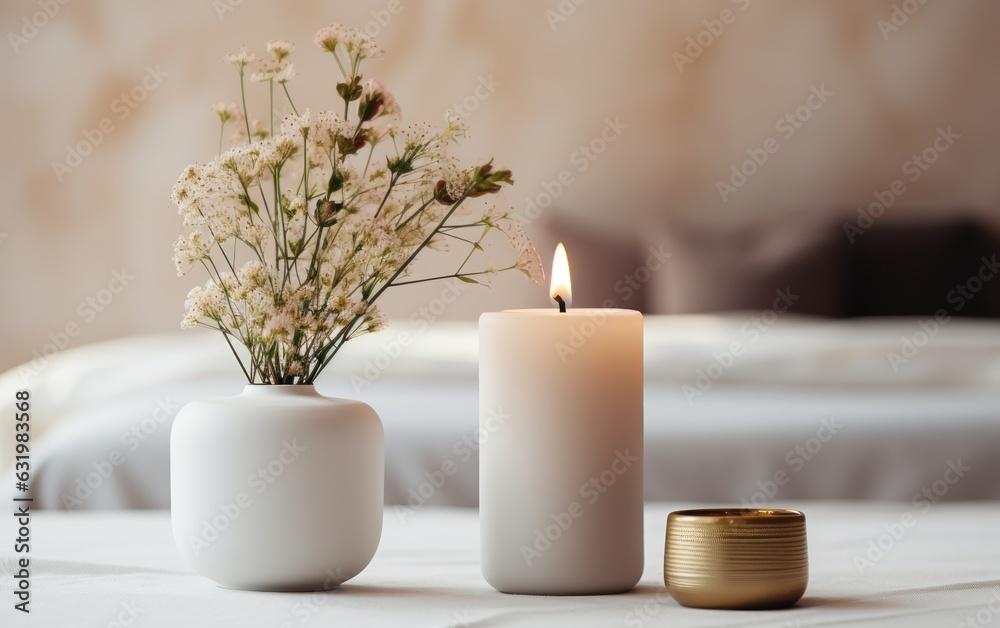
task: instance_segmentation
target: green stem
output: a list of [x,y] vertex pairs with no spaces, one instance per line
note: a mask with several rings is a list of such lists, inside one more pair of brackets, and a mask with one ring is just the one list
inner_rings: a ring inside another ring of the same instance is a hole
[[229,332],[220,325],[218,330],[222,331],[224,337],[239,365],[249,383],[253,383],[253,380],[251,376],[247,371],[243,363],[229,338]]
[[[440,280],[454,278],[470,277],[487,274],[491,274],[498,271],[475,271],[477,272],[461,273],[457,273],[446,275],[424,278],[419,279],[393,283],[392,286],[402,286]],[[511,269],[515,267],[513,266],[499,270],[503,271]]]
[[399,172],[393,174],[388,187],[382,200],[374,215],[374,219],[378,217],[389,197],[393,188],[401,175]]
[[287,84],[281,83],[282,87],[290,105],[295,115],[299,115],[290,95],[287,88]]
[[245,127],[247,134],[247,142],[252,144],[252,138],[249,125],[249,120],[245,97],[245,89],[244,72],[241,67],[239,71],[241,92],[241,99],[244,116]]
[[430,242],[440,229],[468,197],[469,187],[462,195],[439,222],[437,227],[428,235],[414,251],[399,267],[390,279],[369,299],[369,303],[374,303],[379,296],[387,289],[392,286],[394,281],[404,272],[409,265],[416,257]]
[[[482,250],[481,243],[484,238],[489,231],[490,227],[486,226],[483,231],[478,240],[474,243],[469,252],[467,256],[459,267],[457,272],[461,272],[472,256],[477,249]],[[450,233],[445,235],[451,235]]]

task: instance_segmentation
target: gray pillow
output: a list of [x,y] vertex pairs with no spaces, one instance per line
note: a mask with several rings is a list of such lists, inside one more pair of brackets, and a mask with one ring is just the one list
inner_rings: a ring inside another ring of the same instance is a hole
[[663,272],[655,274],[647,299],[652,312],[676,314],[741,310],[765,310],[777,307],[798,314],[837,316],[842,314],[841,294],[843,290],[846,240],[836,224],[817,215],[799,213],[770,222],[739,225],[698,223],[666,218],[646,231],[646,244],[664,244],[671,257]]

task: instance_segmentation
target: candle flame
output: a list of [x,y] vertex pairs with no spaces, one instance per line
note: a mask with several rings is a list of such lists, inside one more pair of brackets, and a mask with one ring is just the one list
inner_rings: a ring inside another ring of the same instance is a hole
[[553,260],[551,281],[550,286],[550,296],[553,300],[553,302],[558,303],[557,296],[561,298],[567,307],[571,305],[572,299],[572,295],[570,273],[567,254],[564,245],[560,242],[556,248]]

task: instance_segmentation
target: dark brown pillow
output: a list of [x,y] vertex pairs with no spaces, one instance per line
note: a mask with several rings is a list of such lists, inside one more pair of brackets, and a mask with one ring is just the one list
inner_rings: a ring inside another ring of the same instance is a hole
[[846,239],[836,224],[817,215],[801,213],[768,222],[749,225],[712,225],[664,219],[658,228],[649,229],[647,243],[665,242],[671,257],[664,271],[655,275],[648,299],[652,311],[672,314],[744,310],[762,310],[772,308],[776,299],[789,304],[788,311],[800,314],[839,316],[842,312],[841,295],[843,291]]
[[862,233],[856,234],[850,247],[846,276],[843,315],[848,316],[931,316],[941,308],[951,316],[1000,316],[1000,277],[996,277],[996,258],[1000,253],[994,235],[965,213],[957,211],[928,213],[893,209],[895,214],[874,222]]

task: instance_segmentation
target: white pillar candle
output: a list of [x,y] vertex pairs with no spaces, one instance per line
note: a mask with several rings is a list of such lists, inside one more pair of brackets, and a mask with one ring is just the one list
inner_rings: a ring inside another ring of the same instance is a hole
[[[483,314],[480,320],[480,486],[481,564],[484,577],[494,588],[507,593],[542,594],[599,594],[625,592],[637,584],[643,569],[643,408],[642,319],[640,312],[618,309],[553,309],[511,310]],[[552,292],[570,306],[568,268],[553,270]]]

